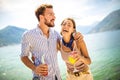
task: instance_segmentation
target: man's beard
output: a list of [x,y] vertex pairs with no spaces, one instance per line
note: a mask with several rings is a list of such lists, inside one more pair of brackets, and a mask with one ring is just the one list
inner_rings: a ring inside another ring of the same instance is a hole
[[48,21],[45,17],[44,20],[45,18],[45,24],[49,27],[54,27],[55,26],[54,23],[52,24],[49,22]]

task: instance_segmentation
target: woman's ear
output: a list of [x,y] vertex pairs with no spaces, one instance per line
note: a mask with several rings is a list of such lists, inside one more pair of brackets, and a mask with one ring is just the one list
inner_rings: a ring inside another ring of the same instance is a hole
[[72,34],[72,36],[74,36],[76,32],[75,28]]
[[62,31],[60,33],[62,36]]
[[73,33],[76,32],[76,29],[74,29]]

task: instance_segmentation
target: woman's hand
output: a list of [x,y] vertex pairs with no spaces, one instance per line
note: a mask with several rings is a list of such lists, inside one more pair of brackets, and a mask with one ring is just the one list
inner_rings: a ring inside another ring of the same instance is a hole
[[[81,68],[82,66],[81,67],[82,62],[80,60],[80,53],[77,51],[72,51],[69,56],[68,58],[69,62],[66,62],[67,68],[72,71],[73,71],[74,67],[74,65],[76,65],[77,64],[78,69],[80,65]],[[78,63],[79,63],[80,64],[78,64]]]
[[[75,64],[75,68],[78,70],[83,72],[84,71],[89,68],[88,67],[88,66],[81,61],[79,59]],[[67,69],[72,72],[73,72],[74,68],[74,65],[68,62],[65,64],[67,65]]]
[[68,62],[66,62],[67,69],[72,72],[73,72],[74,68],[73,64],[72,64]]
[[84,70],[86,66],[85,65],[80,59],[76,62],[75,66],[77,70],[82,71]]
[[[78,70],[83,72],[84,71],[88,70],[88,65],[83,62],[83,56],[79,53],[81,52],[75,51],[74,52],[74,56],[73,56],[76,61],[75,64],[75,68]],[[71,67],[71,70],[73,70],[73,67]],[[70,66],[70,65],[69,64],[69,66]]]

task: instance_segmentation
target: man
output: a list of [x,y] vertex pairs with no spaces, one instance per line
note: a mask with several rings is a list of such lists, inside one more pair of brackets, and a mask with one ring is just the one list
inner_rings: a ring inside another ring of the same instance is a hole
[[[37,28],[34,29],[26,32],[23,36],[22,41],[22,46],[21,50],[22,48],[21,58],[22,62],[33,71],[34,75],[33,80],[61,80],[60,73],[57,61],[57,42],[60,38],[59,34],[55,31],[50,28],[53,27],[54,27],[55,15],[53,11],[53,6],[48,4],[42,4],[36,11],[35,13],[39,23],[37,27]],[[30,57],[28,57],[30,53],[32,54],[33,62],[28,58]],[[44,54],[44,61],[41,60],[43,57]]]
[[[33,80],[61,80],[60,72],[59,69],[57,59],[57,43],[61,38],[59,34],[55,31],[50,28],[54,27],[55,15],[53,11],[53,6],[49,4],[42,4],[36,11],[35,13],[39,23],[37,26],[37,28],[30,30],[25,33],[24,34],[22,38],[21,59],[24,64],[33,71]],[[76,34],[76,38],[75,36],[74,39],[79,39],[80,34]],[[32,60],[28,58],[30,53],[32,57]],[[80,68],[81,66],[81,65],[77,67]],[[83,65],[82,66],[83,68]]]

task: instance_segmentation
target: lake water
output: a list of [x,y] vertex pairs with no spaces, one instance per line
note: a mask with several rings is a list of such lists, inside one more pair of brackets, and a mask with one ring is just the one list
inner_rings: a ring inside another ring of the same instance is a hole
[[[86,43],[90,57],[91,57],[92,63],[90,66],[94,79],[95,80],[120,80],[120,36],[120,30],[116,30],[118,31],[106,32],[94,34],[84,35],[84,39]],[[32,74],[31,70],[24,66],[20,59],[20,45],[21,44],[17,45],[2,47],[0,49],[0,80],[32,80]],[[58,60],[61,72],[61,73],[63,80],[65,80],[65,70],[66,68],[64,62],[62,61],[60,53],[58,55]]]

